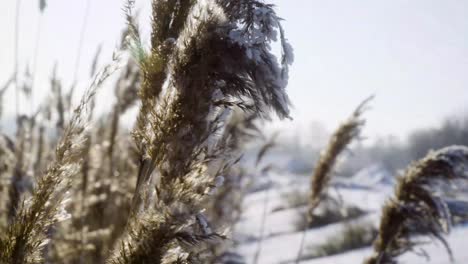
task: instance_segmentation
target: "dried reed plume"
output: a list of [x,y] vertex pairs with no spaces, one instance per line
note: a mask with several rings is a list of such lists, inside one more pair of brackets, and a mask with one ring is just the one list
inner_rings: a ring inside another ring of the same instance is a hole
[[[237,106],[244,110],[252,110],[266,117],[269,107],[281,117],[288,117],[288,100],[284,91],[287,81],[287,66],[292,60],[290,51],[279,25],[279,20],[270,6],[254,0],[242,1],[180,0],[176,1],[153,1],[152,48],[150,52],[143,51],[138,37],[131,39],[133,50],[142,69],[142,85],[140,91],[141,107],[133,134],[140,154],[140,165],[134,202],[134,217],[130,220],[128,233],[107,263],[185,263],[200,260],[201,248],[196,246],[224,236],[213,231],[202,213],[205,199],[217,188],[232,164],[230,144],[221,136],[232,108]],[[279,30],[284,52],[282,59],[283,65],[279,66],[276,58],[270,51],[270,45]]]
[[454,146],[444,148],[434,152],[430,152],[426,157],[408,167],[405,172],[404,176],[399,179],[395,191],[395,197],[387,202],[383,209],[378,236],[374,243],[374,254],[363,263],[370,264],[398,264],[397,257],[409,251],[413,251],[416,246],[423,242],[414,239],[414,235],[427,235],[442,242],[451,256],[451,251],[443,235],[449,233],[451,228],[451,212],[447,204],[435,190],[439,183],[460,179],[468,179],[468,148],[463,146]]
[[362,117],[362,113],[365,111],[367,104],[372,98],[372,96],[361,103],[353,113],[351,117],[342,124],[340,126],[334,133],[331,138],[326,149],[321,154],[312,176],[311,181],[311,193],[310,193],[308,213],[309,221],[312,221],[313,213],[319,204],[326,197],[326,190],[331,178],[333,169],[337,160],[339,155],[344,151],[350,143],[360,135],[361,130],[365,123],[365,121]]
[[[360,104],[353,113],[333,134],[326,148],[321,154],[312,176],[311,181],[311,189],[306,217],[308,224],[312,223],[314,216],[314,212],[322,200],[327,199],[327,188],[332,176],[332,172],[339,155],[344,151],[350,143],[360,135],[362,127],[364,126],[365,122],[361,117],[366,108],[368,102],[373,99],[373,97],[369,97]],[[305,241],[307,226],[305,226],[303,232],[296,262],[297,264],[301,259]]]

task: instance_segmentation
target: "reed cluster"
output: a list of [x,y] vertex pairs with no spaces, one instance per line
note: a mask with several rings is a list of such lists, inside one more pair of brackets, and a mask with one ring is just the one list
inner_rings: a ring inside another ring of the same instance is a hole
[[378,236],[374,243],[374,254],[363,263],[370,264],[384,264],[397,263],[397,257],[411,250],[422,242],[416,235],[426,235],[443,243],[451,256],[450,248],[443,235],[449,233],[451,229],[452,213],[442,194],[435,188],[442,182],[447,182],[467,178],[468,166],[468,148],[463,146],[453,146],[431,152],[424,158],[408,167],[395,188],[395,197],[388,201],[383,208]]
[[[61,79],[56,64],[50,76],[50,93],[36,109],[33,102],[35,70],[23,72],[25,78],[19,78],[18,62],[12,76],[0,89],[0,118],[2,114],[2,100],[7,89],[14,86],[17,99],[22,96],[34,107],[28,114],[16,113],[16,133],[12,136],[0,135],[0,264],[73,263],[139,264],[144,263],[232,263],[235,254],[229,234],[241,217],[243,199],[252,180],[249,172],[242,164],[242,151],[248,143],[266,139],[257,123],[274,115],[281,119],[290,118],[290,104],[286,91],[289,67],[293,60],[292,50],[273,5],[257,0],[153,0],[150,44],[142,43],[137,20],[133,12],[135,0],[127,0],[123,9],[127,24],[122,36],[118,54],[113,57],[113,61],[98,71],[100,47],[90,67],[91,83],[77,105],[73,107],[76,78],[68,88]],[[399,180],[393,198],[385,204],[373,255],[365,263],[397,263],[396,258],[419,244],[414,235],[428,235],[441,241],[449,248],[442,235],[449,232],[453,214],[466,215],[466,211],[445,200],[436,187],[441,183],[467,178],[468,152],[467,147],[450,147],[431,153],[425,158],[410,166]],[[320,157],[312,176],[307,204],[308,227],[319,204],[329,198],[327,191],[339,156],[360,133],[364,123],[362,116],[369,98],[359,106],[348,120],[339,127]],[[110,76],[115,75],[113,104],[108,112],[96,114],[96,95]],[[126,129],[122,117],[133,108],[138,108],[133,129]],[[267,140],[256,156],[256,167],[275,143]],[[368,242],[367,238],[344,240],[340,248]],[[261,228],[262,238],[268,211],[268,195],[266,196]],[[46,1],[40,0],[39,11],[43,14],[47,6]],[[306,231],[304,231],[299,255],[296,261],[300,262]],[[256,255],[258,261],[262,242],[260,238]],[[257,173],[265,173],[273,167],[268,165]],[[340,249],[328,248],[333,253]]]
[[[239,161],[241,140],[254,119],[267,118],[272,110],[282,118],[289,117],[289,102],[285,91],[288,67],[292,60],[292,54],[272,5],[257,1],[226,1],[204,0],[153,1],[151,48],[146,50],[139,36],[138,27],[132,12],[134,1],[129,0],[124,8],[128,26],[121,45],[128,47],[134,57],[121,68],[121,76],[115,84],[115,102],[109,114],[99,117],[93,116],[96,92],[116,69],[114,62],[97,74],[93,83],[70,115],[74,85],[67,92],[54,69],[50,80],[51,94],[34,114],[19,117],[16,137],[13,144],[6,138],[2,142],[2,198],[2,234],[0,238],[0,263],[154,263],[172,263],[201,261],[208,258],[197,245],[216,239],[224,239],[224,235],[211,228],[207,215],[217,224],[227,226],[235,223],[240,207],[240,191],[243,172],[233,166]],[[121,128],[120,117],[138,101],[140,110],[132,133]],[[221,200],[235,201],[232,212],[222,215],[221,206],[208,200],[215,195]],[[278,39],[283,49],[279,62],[269,46]],[[98,53],[91,67],[91,76],[96,73]],[[26,97],[33,86],[25,84],[23,92]],[[46,2],[40,1],[40,13],[44,11]],[[245,116],[239,123],[235,116]],[[2,90],[2,94],[9,86],[9,81]],[[233,115],[234,108],[240,114]]]

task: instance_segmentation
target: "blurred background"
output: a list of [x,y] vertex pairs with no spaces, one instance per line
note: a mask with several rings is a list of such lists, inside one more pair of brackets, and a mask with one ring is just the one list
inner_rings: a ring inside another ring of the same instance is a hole
[[[284,26],[295,53],[295,62],[291,70],[288,91],[294,107],[292,114],[293,121],[275,122],[274,126],[301,140],[313,142],[311,135],[317,130],[330,131],[362,100],[371,95],[377,96],[367,116],[366,137],[373,141],[391,136],[403,141],[415,129],[438,127],[445,119],[462,119],[468,111],[468,75],[466,71],[468,63],[468,21],[466,14],[468,3],[464,1],[406,0],[384,1],[332,1],[274,0],[279,15],[285,19]],[[4,2],[0,13],[0,40],[2,44],[0,51],[0,83],[4,83],[14,71],[15,57],[18,56],[18,70],[22,73],[28,70],[33,74],[35,101],[39,102],[48,90],[48,83],[54,64],[58,65],[58,74],[69,87],[75,80],[79,83],[76,95],[89,83],[89,68],[98,47],[102,47],[99,63],[104,63],[110,60],[112,52],[120,41],[119,37],[125,25],[121,2],[112,0],[88,1],[49,1],[41,13],[37,1],[19,0]],[[136,1],[144,39],[149,39],[150,1]],[[15,51],[15,37],[16,5],[21,5],[18,17],[18,52]],[[8,99],[5,109],[6,117],[14,113],[14,104]],[[5,98],[13,98],[11,89]],[[22,100],[21,104],[31,106],[30,102]],[[98,105],[103,112],[107,105]]]

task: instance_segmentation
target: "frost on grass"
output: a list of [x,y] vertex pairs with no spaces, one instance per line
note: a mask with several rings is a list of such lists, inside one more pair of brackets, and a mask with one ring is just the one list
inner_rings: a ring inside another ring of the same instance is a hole
[[[133,205],[132,223],[126,235],[122,238],[121,247],[116,249],[108,263],[138,263],[149,261],[167,262],[172,259],[191,262],[201,258],[204,245],[225,236],[216,233],[202,215],[206,202],[223,183],[224,177],[237,160],[232,146],[223,135],[233,108],[267,117],[273,109],[280,118],[289,117],[289,104],[285,90],[287,79],[287,68],[290,52],[283,52],[283,65],[279,66],[276,58],[270,50],[270,43],[276,39],[274,35],[279,34],[284,47],[286,42],[278,19],[270,6],[256,1],[223,1],[207,0],[193,1],[182,0],[178,1],[153,1],[152,47],[150,54],[146,54],[140,65],[144,76],[139,94],[142,103],[133,133],[139,156],[139,172]],[[240,21],[252,20],[260,32]],[[241,31],[242,39],[231,39],[236,31]],[[147,223],[140,221],[139,215],[146,215]],[[259,56],[252,56],[249,51],[259,52]],[[267,42],[261,42],[260,31]]]
[[446,248],[451,258],[452,253],[444,236],[450,232],[452,225],[452,211],[443,196],[438,191],[441,182],[448,182],[459,179],[468,179],[468,148],[463,146],[451,146],[430,153],[423,159],[409,166],[405,172],[404,176],[400,178],[395,189],[395,197],[388,201],[383,209],[378,237],[374,243],[374,254],[364,262],[368,264],[385,264],[397,263],[397,257],[407,252],[412,251],[423,241],[415,235],[425,235],[442,243]]

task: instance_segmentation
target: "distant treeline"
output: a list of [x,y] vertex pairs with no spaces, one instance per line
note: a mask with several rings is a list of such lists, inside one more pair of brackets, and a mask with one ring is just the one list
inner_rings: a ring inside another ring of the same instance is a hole
[[407,139],[402,141],[394,138],[379,139],[370,146],[365,146],[359,145],[351,149],[353,155],[349,155],[341,165],[340,171],[345,175],[352,174],[365,167],[374,164],[379,163],[394,174],[399,170],[405,168],[411,161],[420,159],[426,155],[429,150],[435,150],[450,145],[468,145],[468,114],[462,118],[457,119],[451,118],[446,119],[439,127],[426,129],[419,129],[410,134]]
[[[400,170],[405,168],[411,161],[420,159],[426,155],[430,149],[436,150],[449,145],[468,145],[468,114],[460,118],[448,118],[437,127],[429,128],[419,129],[409,134],[406,138],[402,139],[392,136],[378,139],[370,144],[365,140],[361,140],[351,145],[341,158],[337,165],[336,171],[339,175],[346,176],[352,176],[360,170],[369,166],[379,164],[394,175]],[[290,159],[287,165],[287,169],[293,172],[307,174],[312,171],[316,162],[325,139],[329,137],[326,132],[322,131],[312,131],[313,135],[304,142],[298,136],[290,137],[281,137],[281,132],[280,134],[277,151],[288,153]]]

